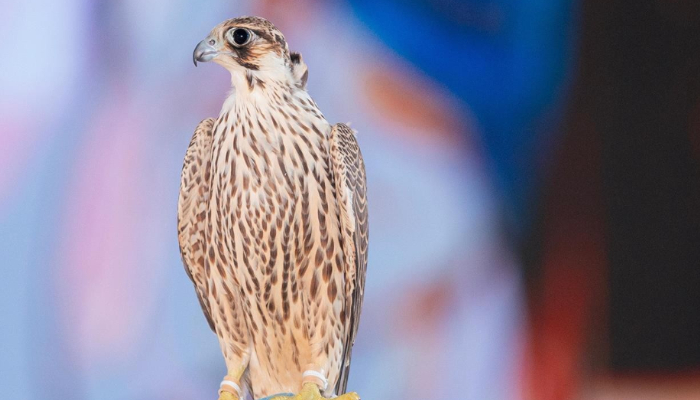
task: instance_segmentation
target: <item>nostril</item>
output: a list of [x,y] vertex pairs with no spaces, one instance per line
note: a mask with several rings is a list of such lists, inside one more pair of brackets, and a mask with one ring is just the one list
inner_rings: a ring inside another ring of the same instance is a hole
[[209,45],[213,46],[215,44],[215,40],[214,39],[210,39],[208,42]]

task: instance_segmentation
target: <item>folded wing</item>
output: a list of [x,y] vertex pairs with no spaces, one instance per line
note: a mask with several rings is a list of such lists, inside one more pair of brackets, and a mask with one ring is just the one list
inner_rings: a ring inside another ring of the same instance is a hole
[[340,220],[342,232],[343,248],[346,264],[346,304],[345,308],[346,334],[340,376],[335,389],[335,393],[345,393],[349,374],[351,353],[357,332],[364,293],[364,289],[367,261],[368,239],[368,218],[365,169],[361,152],[352,129],[344,124],[335,124],[332,129],[330,138],[331,142],[330,150],[337,198],[340,210]]
[[178,206],[178,238],[182,259],[187,273],[194,285],[200,304],[211,329],[215,330],[211,316],[208,298],[207,275],[205,261],[205,232],[206,210],[210,195],[209,191],[211,163],[212,131],[214,122],[213,117],[202,121],[196,128],[185,156],[182,172]]

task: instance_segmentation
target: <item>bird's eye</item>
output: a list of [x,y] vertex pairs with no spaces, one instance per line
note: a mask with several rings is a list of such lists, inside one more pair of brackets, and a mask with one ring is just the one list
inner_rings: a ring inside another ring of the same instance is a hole
[[247,29],[241,28],[234,28],[230,34],[232,40],[232,44],[236,46],[242,46],[246,44],[250,41],[252,35]]

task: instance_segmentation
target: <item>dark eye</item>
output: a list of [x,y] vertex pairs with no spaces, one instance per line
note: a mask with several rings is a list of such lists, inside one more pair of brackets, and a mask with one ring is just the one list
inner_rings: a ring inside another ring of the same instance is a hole
[[236,45],[240,46],[245,45],[249,41],[251,36],[248,30],[242,28],[238,28],[233,31],[232,36],[233,41]]

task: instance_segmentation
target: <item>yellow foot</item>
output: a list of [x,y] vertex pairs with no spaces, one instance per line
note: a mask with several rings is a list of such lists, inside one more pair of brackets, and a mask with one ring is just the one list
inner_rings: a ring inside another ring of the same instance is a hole
[[221,391],[219,396],[219,400],[240,400],[237,395],[234,394],[226,391]]
[[270,399],[271,400],[360,400],[360,397],[357,393],[353,392],[348,393],[335,397],[329,399],[322,396],[319,389],[317,385],[312,383],[305,383],[301,391],[296,395],[292,397],[284,396],[277,396]]
[[355,392],[348,392],[350,393],[346,393],[334,398],[336,400],[360,400],[360,396]]

